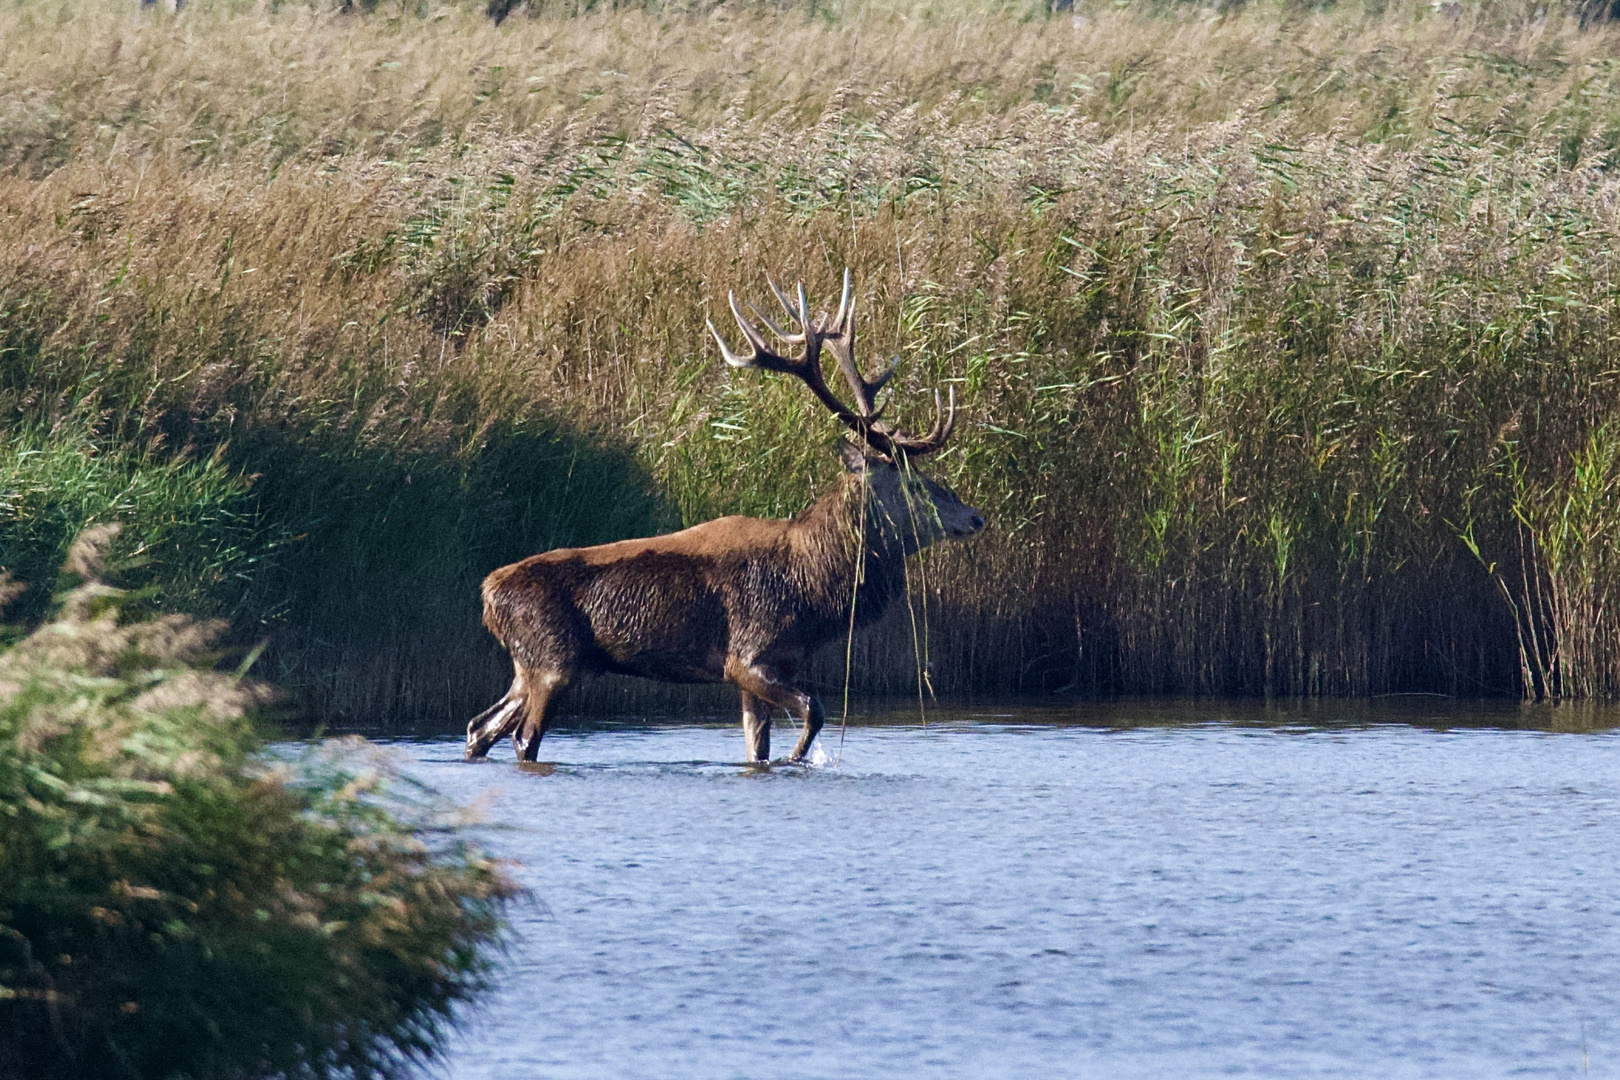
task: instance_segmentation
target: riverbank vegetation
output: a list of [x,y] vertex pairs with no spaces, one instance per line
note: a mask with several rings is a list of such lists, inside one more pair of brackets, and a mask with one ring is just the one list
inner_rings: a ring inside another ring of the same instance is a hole
[[354,744],[267,755],[248,722],[267,700],[263,686],[217,669],[213,643],[221,628],[180,615],[126,619],[129,596],[100,582],[113,527],[88,530],[69,551],[67,592],[55,617],[0,654],[0,1063],[6,1077],[404,1077],[436,1055],[454,1007],[482,987],[503,903],[514,889],[495,864],[463,847],[440,810],[389,772],[385,760]]
[[[1071,11],[948,2],[520,8],[497,26],[477,7],[382,3],[371,10],[197,2],[176,16],[121,3],[41,1],[0,10],[0,414],[8,429],[0,536],[6,566],[37,580],[84,521],[123,520],[123,580],[269,643],[264,669],[315,717],[369,725],[463,719],[501,691],[503,661],[477,626],[476,581],[493,566],[541,548],[643,534],[727,512],[793,514],[832,478],[836,430],[793,384],[725,375],[703,328],[730,288],[757,297],[769,273],[830,299],[845,264],[855,271],[868,361],[900,355],[899,416],[926,417],[928,387],[955,384],[964,417],[937,469],[993,522],[982,540],[930,556],[912,581],[921,648],[904,609],[856,645],[856,685],[897,693],[916,686],[918,650],[939,692],[1616,695],[1617,469],[1613,254],[1620,225],[1620,33],[1588,11],[1527,4],[1078,5]],[[841,681],[841,654],[819,676]]]

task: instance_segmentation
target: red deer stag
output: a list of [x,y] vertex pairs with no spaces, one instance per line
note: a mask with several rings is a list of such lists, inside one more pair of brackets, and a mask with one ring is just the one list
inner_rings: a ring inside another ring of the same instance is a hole
[[[800,718],[803,730],[789,760],[803,759],[824,722],[823,705],[795,682],[797,673],[816,649],[875,619],[904,588],[903,558],[942,539],[972,536],[985,520],[948,488],[911,470],[910,462],[942,449],[955,423],[954,392],[945,411],[935,391],[936,423],[925,437],[912,436],[881,420],[877,399],[895,368],[869,381],[854,361],[854,309],[847,270],[837,315],[811,318],[801,284],[796,307],[771,283],[789,321],[785,330],[752,308],[754,317],[798,355],[777,354],[730,296],[730,308],[747,343],[746,354],[733,353],[710,322],[726,364],[796,376],[859,441],[842,445],[846,472],[834,489],[792,521],[727,516],[668,535],[542,553],[492,572],[482,584],[485,625],[512,655],[516,675],[506,696],[468,724],[466,757],[476,759],[509,732],[520,760],[534,761],[556,693],[582,672],[615,672],[674,682],[732,682],[738,687],[748,760],[769,760],[771,705]],[[823,379],[822,347],[832,354],[853,395],[853,406],[840,402]]]

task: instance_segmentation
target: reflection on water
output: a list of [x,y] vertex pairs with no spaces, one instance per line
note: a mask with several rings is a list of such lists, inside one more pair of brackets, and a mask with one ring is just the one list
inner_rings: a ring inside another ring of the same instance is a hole
[[[490,846],[517,860],[534,898],[519,909],[498,992],[465,1026],[443,1071],[451,1077],[1248,1076],[1437,1077],[1620,1075],[1620,870],[1614,857],[1620,749],[1612,711],[1494,709],[1405,700],[1286,709],[1224,705],[1108,704],[1061,711],[989,707],[849,728],[838,765],[746,769],[734,725],[577,729],[548,736],[541,752],[552,764],[521,771],[508,758],[463,765],[459,739],[399,743],[410,770],[458,801],[487,800]],[[830,724],[822,744],[835,757],[840,731]]]

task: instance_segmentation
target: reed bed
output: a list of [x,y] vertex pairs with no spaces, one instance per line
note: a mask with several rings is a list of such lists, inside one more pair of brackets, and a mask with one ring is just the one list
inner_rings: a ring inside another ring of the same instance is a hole
[[[758,295],[769,273],[830,297],[846,264],[858,282],[866,356],[901,356],[900,415],[922,413],[928,387],[954,382],[965,416],[936,469],[993,521],[985,538],[921,562],[911,589],[927,640],[914,644],[904,609],[856,643],[856,685],[885,693],[915,689],[919,648],[940,693],[1495,694],[1613,697],[1615,409],[1612,260],[1616,237],[1614,31],[1542,8],[1080,8],[1077,12],[919,4],[516,12],[497,27],[476,8],[377,7],[371,14],[200,4],[177,17],[110,4],[14,6],[0,22],[0,411],[14,435],[10,476],[78,457],[85,477],[168,475],[197,486],[159,526],[130,528],[131,582],[188,586],[187,605],[231,616],[243,642],[268,635],[270,674],[297,686],[311,715],[373,725],[461,717],[500,689],[501,662],[477,627],[475,581],[496,564],[535,549],[654,531],[728,512],[792,514],[832,478],[836,430],[793,384],[725,376],[702,327],[730,288]],[[4,558],[44,567],[77,524],[155,505],[63,479],[5,504]],[[610,687],[596,706],[647,704]],[[816,677],[842,682],[841,654]]]

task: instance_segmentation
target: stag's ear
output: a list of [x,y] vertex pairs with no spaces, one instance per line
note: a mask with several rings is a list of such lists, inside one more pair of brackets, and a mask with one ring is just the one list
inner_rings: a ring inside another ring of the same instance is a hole
[[856,474],[863,473],[875,465],[879,464],[881,460],[853,442],[846,438],[839,440],[840,455],[847,471]]

